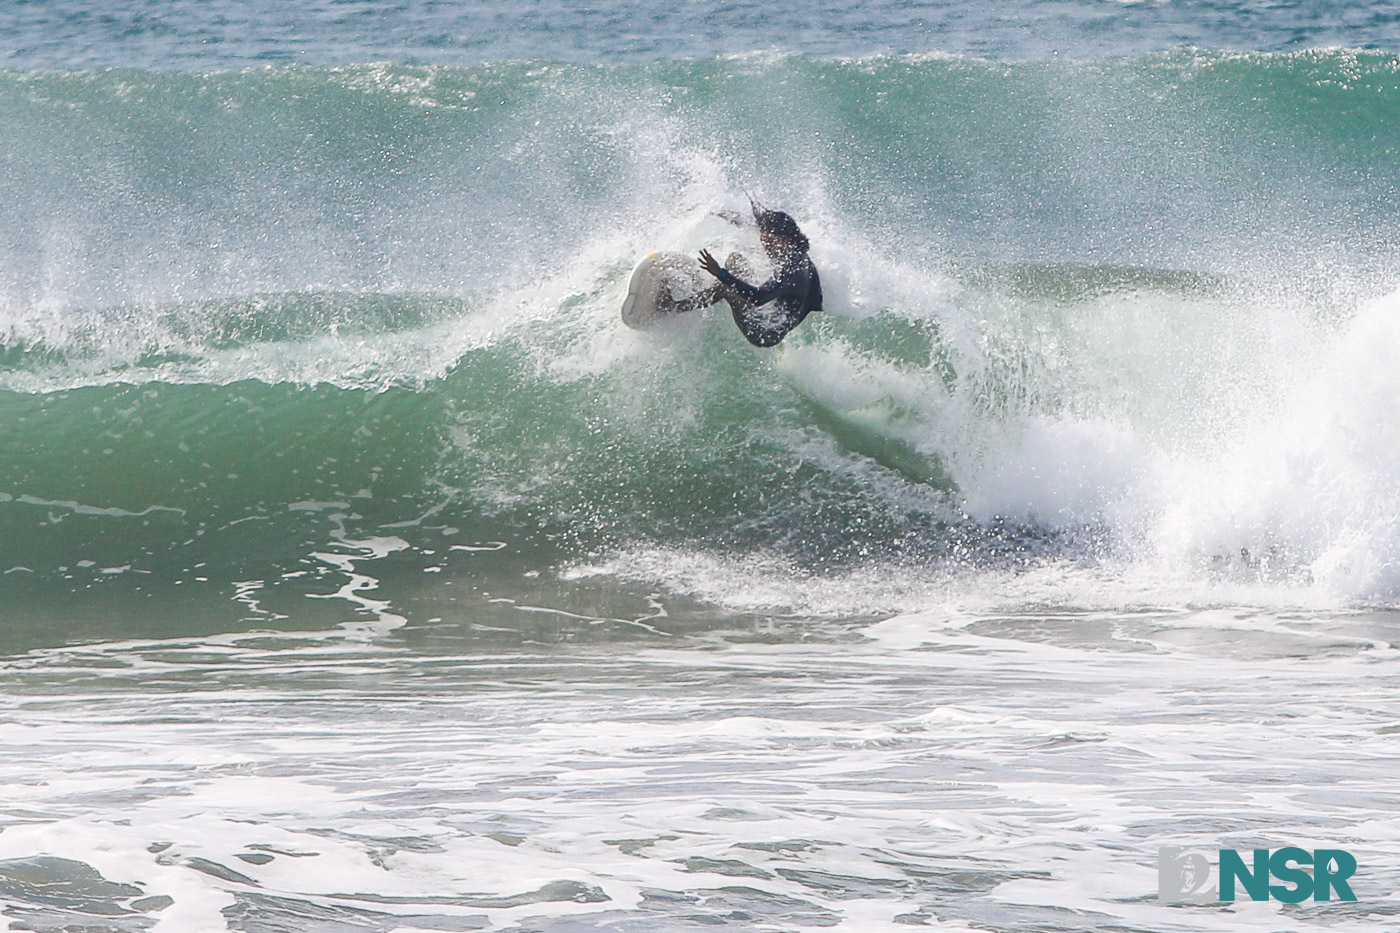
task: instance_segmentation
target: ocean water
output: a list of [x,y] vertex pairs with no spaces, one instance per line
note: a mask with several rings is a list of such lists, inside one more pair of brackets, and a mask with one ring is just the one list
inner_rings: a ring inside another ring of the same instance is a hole
[[[1001,4],[575,4],[67,2],[0,5],[0,886],[0,922],[6,930],[285,933],[761,930],[1156,931],[1385,930],[1400,925],[1400,57],[1400,4],[1063,0]],[[746,208],[745,192],[792,213],[811,238],[828,304],[775,351],[753,350],[718,310],[635,333],[617,318],[632,264],[648,250],[758,252],[753,236],[713,212]],[[1159,904],[1158,849],[1339,848],[1356,856],[1355,902]]]

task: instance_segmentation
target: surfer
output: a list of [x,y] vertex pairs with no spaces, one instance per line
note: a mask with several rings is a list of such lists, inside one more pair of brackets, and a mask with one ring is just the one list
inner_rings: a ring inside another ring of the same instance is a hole
[[743,257],[736,253],[722,267],[707,250],[700,250],[700,266],[719,282],[686,302],[687,308],[705,307],[727,299],[738,329],[752,345],[765,348],[776,346],[812,312],[822,310],[822,292],[818,273],[808,254],[809,242],[792,217],[784,212],[766,210],[754,202],[752,208],[762,246],[774,266],[773,276],[765,283],[757,286],[744,280],[751,274]]

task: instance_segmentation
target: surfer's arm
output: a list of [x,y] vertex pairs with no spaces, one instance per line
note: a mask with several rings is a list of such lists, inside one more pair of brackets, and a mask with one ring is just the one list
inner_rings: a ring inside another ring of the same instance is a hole
[[722,268],[710,271],[721,283],[730,288],[750,303],[757,305],[762,305],[772,301],[780,295],[782,284],[779,279],[772,279],[760,286],[755,286],[740,279],[727,270]]
[[699,254],[701,268],[748,302],[757,305],[766,304],[779,296],[783,287],[783,281],[775,277],[761,286],[755,286],[739,278],[718,263],[707,250],[702,249]]
[[722,288],[740,300],[730,300],[733,319],[746,340],[756,347],[767,348],[775,346],[806,317],[800,303],[781,301],[773,311],[759,310],[760,306],[770,303],[784,295],[785,281],[777,276],[760,286],[751,285],[719,265],[706,250],[700,252],[700,263],[703,269],[718,280]]

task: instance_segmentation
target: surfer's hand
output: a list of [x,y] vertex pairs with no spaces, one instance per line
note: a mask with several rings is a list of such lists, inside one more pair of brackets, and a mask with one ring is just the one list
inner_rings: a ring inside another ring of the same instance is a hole
[[699,254],[699,262],[702,269],[714,277],[718,278],[723,270],[720,265],[707,250],[702,249]]

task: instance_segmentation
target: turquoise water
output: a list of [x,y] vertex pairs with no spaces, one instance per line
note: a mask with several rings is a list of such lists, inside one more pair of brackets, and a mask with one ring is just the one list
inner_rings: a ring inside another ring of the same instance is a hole
[[[852,929],[1167,930],[1377,929],[1393,912],[1396,605],[1400,595],[1400,376],[1396,10],[1390,5],[1067,3],[973,6],[883,3],[784,11],[733,4],[548,6],[11,4],[0,11],[0,203],[0,737],[0,917],[10,928],[175,931]],[[754,351],[718,312],[635,333],[616,316],[635,258],[650,250],[758,250],[713,211],[746,207],[745,190],[793,213],[811,238],[828,305],[774,352]],[[1156,848],[1342,847],[1358,855],[1357,904],[1170,909],[1156,904]]]

